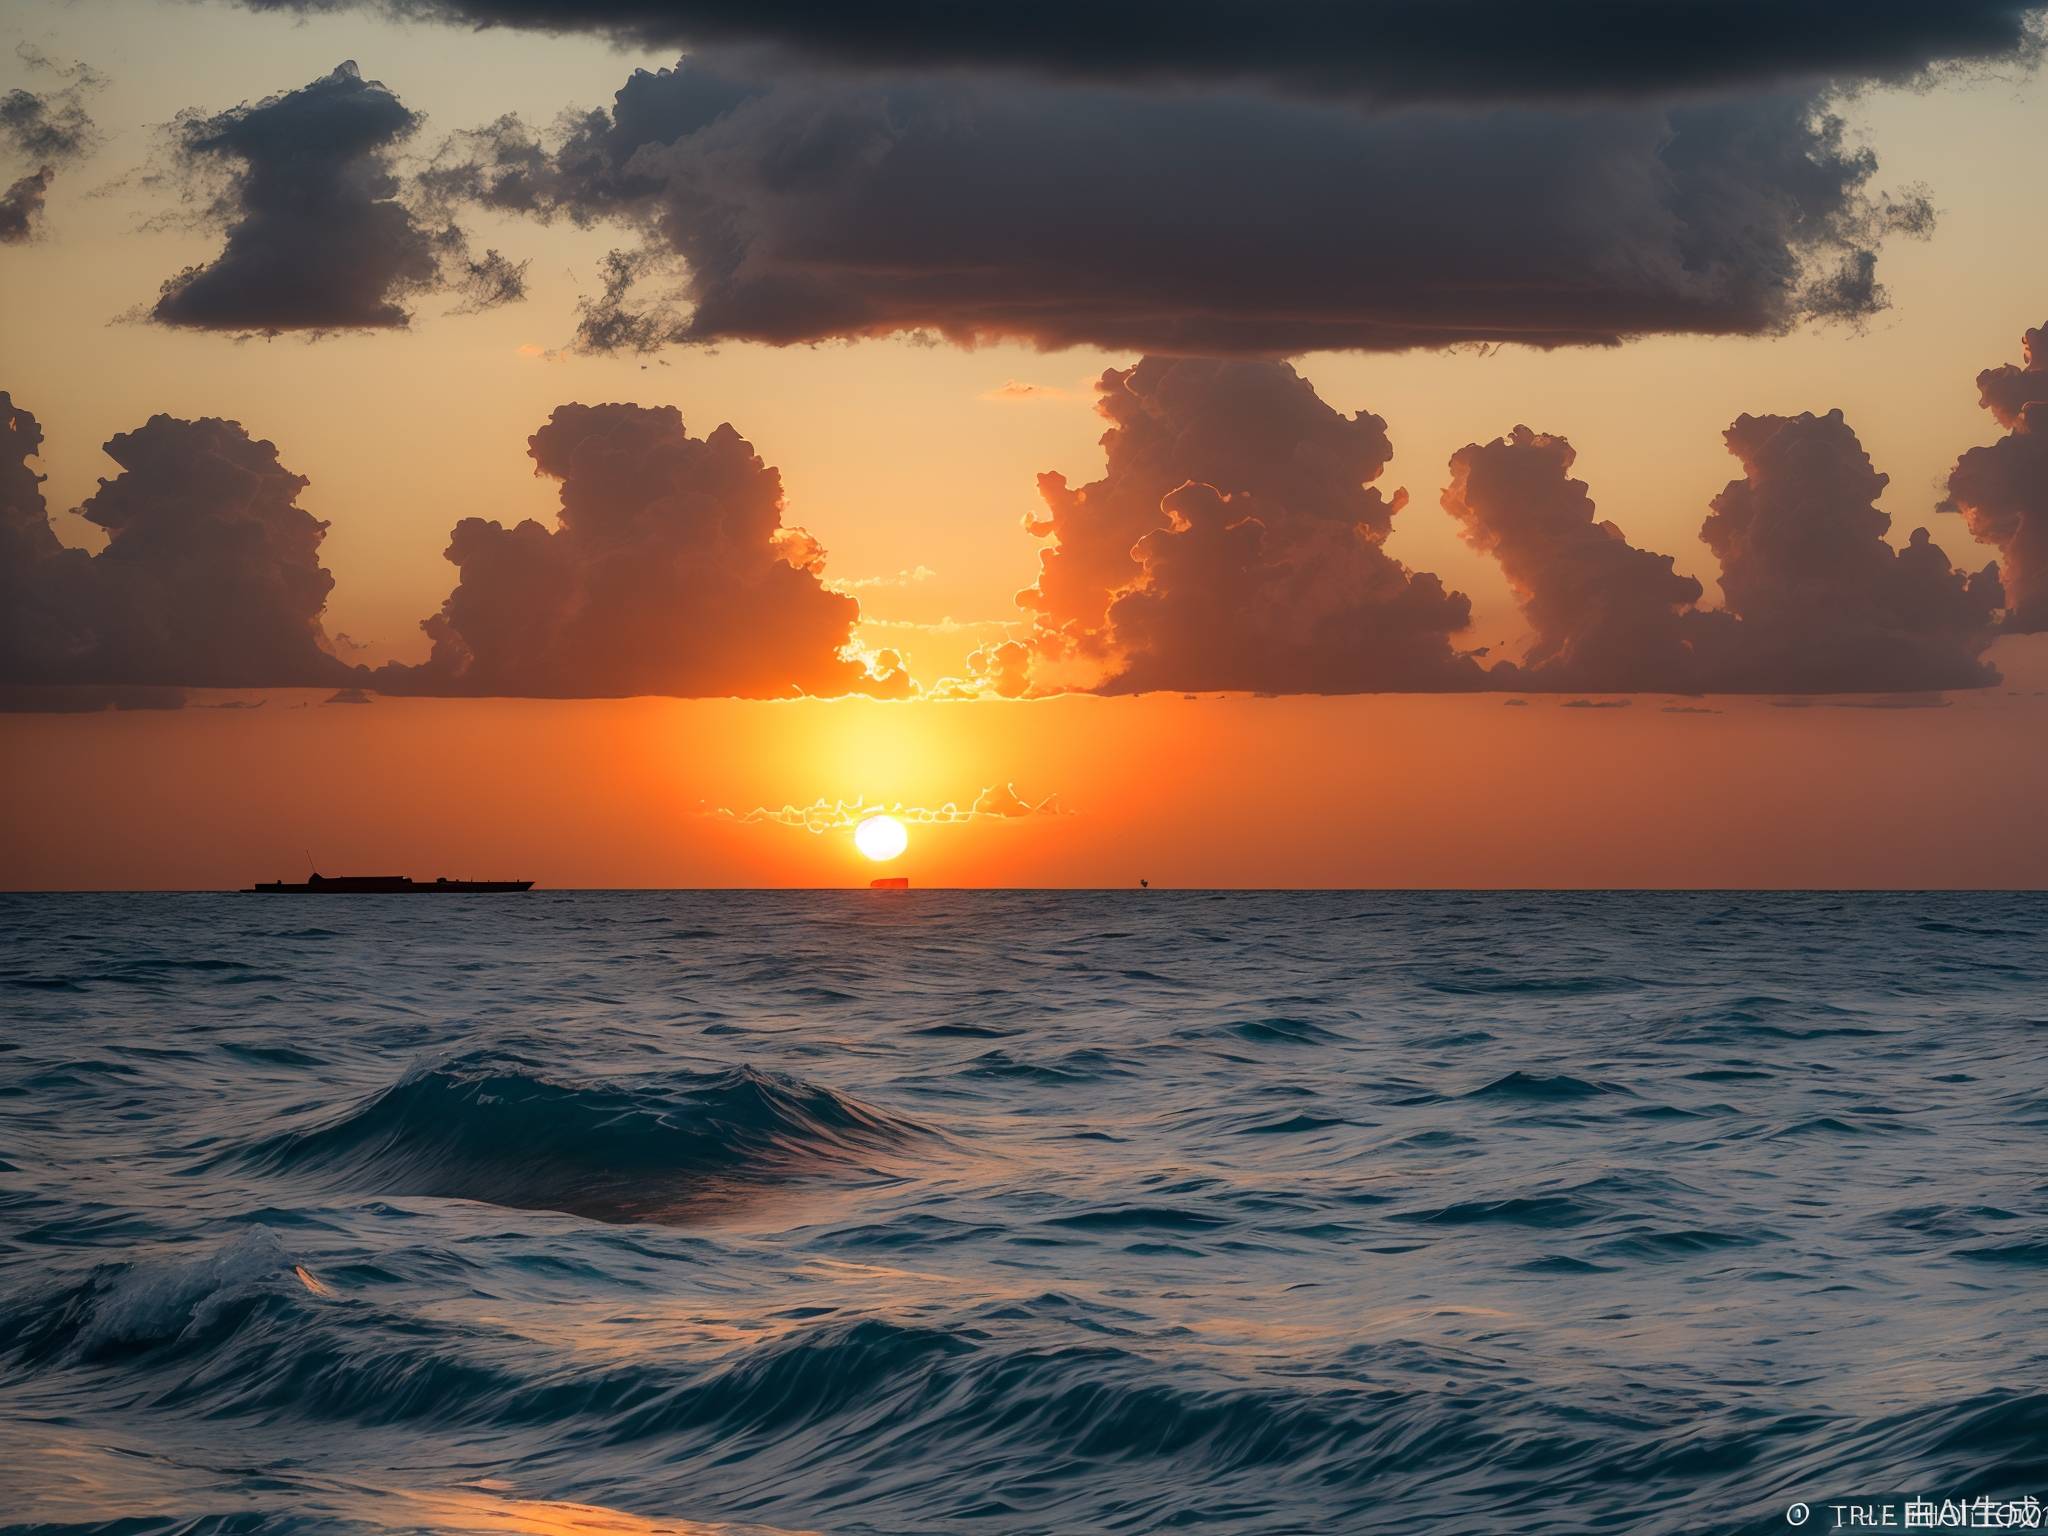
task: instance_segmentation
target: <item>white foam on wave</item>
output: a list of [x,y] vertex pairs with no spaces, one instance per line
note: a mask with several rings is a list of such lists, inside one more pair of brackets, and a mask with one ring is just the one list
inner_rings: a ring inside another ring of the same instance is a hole
[[165,1258],[138,1260],[93,1302],[89,1317],[77,1336],[79,1349],[87,1355],[122,1345],[173,1342],[190,1334],[204,1332],[224,1308],[261,1289],[295,1267],[275,1234],[259,1225],[234,1238],[204,1258],[185,1260]]

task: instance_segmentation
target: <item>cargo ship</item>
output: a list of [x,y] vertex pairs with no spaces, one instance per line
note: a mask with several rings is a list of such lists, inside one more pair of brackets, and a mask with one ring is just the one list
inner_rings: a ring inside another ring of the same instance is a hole
[[530,889],[534,882],[530,880],[493,881],[453,880],[441,876],[432,882],[416,881],[409,877],[393,875],[328,877],[313,872],[304,883],[271,882],[254,884],[246,893],[277,894],[465,894],[522,892]]

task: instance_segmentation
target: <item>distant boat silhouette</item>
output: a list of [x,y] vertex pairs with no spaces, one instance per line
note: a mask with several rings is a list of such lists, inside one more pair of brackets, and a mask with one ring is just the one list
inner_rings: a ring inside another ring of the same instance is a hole
[[534,882],[530,880],[500,881],[451,880],[443,876],[431,882],[417,882],[409,877],[393,875],[326,877],[314,872],[304,883],[273,882],[259,883],[247,889],[247,893],[278,894],[446,894],[519,892],[529,890]]
[[910,884],[909,877],[905,876],[888,876],[871,879],[870,888],[880,890],[901,890],[908,889]]

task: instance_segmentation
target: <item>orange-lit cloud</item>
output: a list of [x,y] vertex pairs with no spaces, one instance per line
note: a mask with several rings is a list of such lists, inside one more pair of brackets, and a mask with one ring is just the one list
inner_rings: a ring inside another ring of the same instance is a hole
[[768,698],[865,692],[903,695],[911,686],[895,651],[879,651],[864,663],[852,645],[860,605],[823,582],[823,548],[804,531],[783,527],[781,478],[729,424],[693,438],[674,407],[561,406],[529,441],[537,471],[562,482],[558,527],[466,519],[455,528],[448,551],[461,576],[439,613],[424,623],[434,651],[419,667],[389,664],[377,673],[378,686],[392,692],[534,696],[719,695]]
[[1331,409],[1287,363],[1149,357],[1132,368],[1105,372],[1098,385],[1106,467],[1103,476],[1077,488],[1056,472],[1039,477],[1049,515],[1028,525],[1048,541],[1037,582],[1018,597],[1034,619],[1031,647],[1047,672],[1069,663],[1093,663],[1103,689],[1334,691],[1471,686],[1477,671],[1448,641],[1470,621],[1467,601],[1388,557],[1381,548],[1406,493],[1384,496],[1374,485],[1393,452],[1384,420],[1365,411],[1349,417]]
[[[433,644],[427,661],[368,670],[340,659],[363,649],[321,624],[332,578],[319,561],[325,527],[296,504],[306,482],[235,422],[158,417],[106,445],[123,469],[79,509],[111,537],[97,557],[57,540],[33,469],[41,428],[4,395],[0,595],[9,598],[0,676],[16,709],[26,687],[186,688],[330,685],[415,695],[1036,698],[1068,691],[1292,694],[1469,691],[1897,694],[1982,686],[1999,680],[1985,653],[2004,628],[2026,628],[2041,495],[2031,366],[1987,373],[1984,394],[2015,430],[1958,462],[1953,492],[1975,529],[2003,540],[2013,578],[1955,567],[1923,528],[1894,548],[1878,500],[1886,484],[1841,413],[1740,417],[1723,436],[1744,470],[1713,499],[1700,536],[1718,562],[1721,602],[1599,515],[1565,438],[1527,429],[1455,452],[1442,502],[1473,547],[1498,560],[1535,636],[1518,661],[1468,646],[1469,603],[1382,547],[1407,494],[1377,488],[1393,447],[1381,417],[1333,411],[1289,364],[1238,359],[1150,358],[1100,378],[1105,473],[1082,486],[1045,474],[1039,579],[1017,596],[1028,623],[864,620],[852,590],[912,586],[934,575],[923,563],[886,575],[834,581],[821,540],[783,519],[781,478],[729,424],[693,438],[673,407],[563,405],[528,442],[537,470],[561,484],[557,526],[464,518],[450,537],[456,587],[423,627]],[[990,630],[958,676],[914,684],[902,653],[858,633],[893,629]],[[76,694],[50,694],[52,708],[81,708]]]
[[1978,375],[1981,403],[2009,433],[1996,443],[1964,452],[1951,474],[1944,509],[1960,511],[1975,538],[1998,547],[2007,609],[2004,626],[2016,632],[2048,632],[2048,325],[2025,333],[2021,364],[1988,369]]
[[1535,634],[1520,667],[1542,686],[1616,691],[1684,687],[1691,657],[1680,618],[1703,596],[1699,582],[1674,572],[1672,558],[1635,548],[1612,521],[1599,521],[1585,483],[1569,477],[1576,455],[1567,440],[1518,426],[1508,437],[1461,448],[1450,460],[1450,482],[1440,498],[1469,545],[1497,560]]
[[758,807],[742,812],[726,808],[708,809],[707,816],[742,824],[763,824],[795,827],[816,834],[853,828],[873,816],[888,814],[909,824],[936,825],[957,824],[977,820],[1007,820],[1068,814],[1055,794],[1033,801],[1020,794],[1014,784],[1005,783],[984,788],[965,808],[952,800],[933,806],[863,800],[817,800],[806,806]]
[[49,523],[38,476],[26,465],[43,440],[35,418],[0,391],[0,648],[0,684],[201,687],[287,686],[346,682],[352,673],[327,650],[321,615],[333,580],[318,558],[326,527],[296,503],[308,481],[281,465],[274,444],[252,439],[239,423],[212,418],[189,422],[162,414],[106,443],[105,452],[121,466],[78,510],[110,536],[98,555],[62,545]]
[[1995,568],[1971,574],[1954,568],[1922,528],[1898,551],[1885,540],[1891,519],[1874,504],[1886,485],[1838,410],[1823,416],[1743,416],[1723,436],[1745,471],[1713,500],[1701,537],[1721,565],[1722,608],[1703,610],[1701,584],[1673,571],[1671,558],[1633,547],[1614,522],[1598,522],[1586,485],[1568,476],[1575,457],[1568,441],[1519,427],[1508,437],[1458,451],[1442,502],[1475,547],[1498,558],[1536,637],[1522,663],[1496,663],[1488,677],[1495,685],[1566,690],[1718,692],[1854,692],[1976,687],[1999,679],[1983,656],[1994,638],[2000,591]]

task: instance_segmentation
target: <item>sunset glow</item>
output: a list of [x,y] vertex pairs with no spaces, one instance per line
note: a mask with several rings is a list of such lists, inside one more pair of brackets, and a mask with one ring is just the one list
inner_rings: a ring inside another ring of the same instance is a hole
[[2048,0],[1181,0],[1102,6],[980,0],[16,0],[0,12],[0,1308],[0,1531],[210,1530],[441,1536],[1000,1536],[2040,1527],[2048,996],[2048,199]]
[[908,846],[908,829],[896,817],[884,814],[870,817],[860,822],[854,831],[854,841],[860,852],[869,859],[878,862],[890,861],[902,855]]

